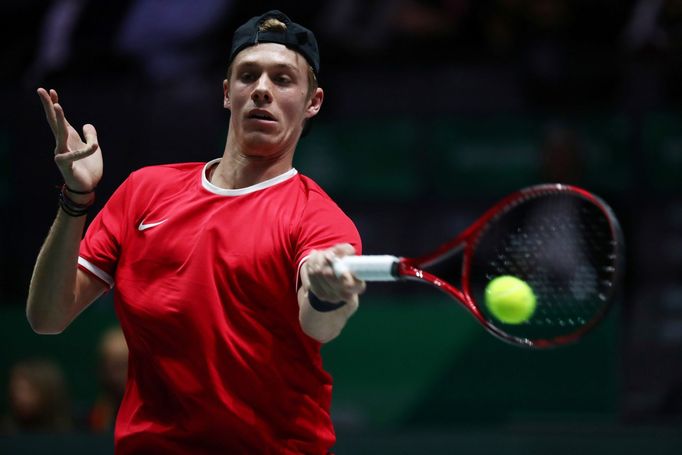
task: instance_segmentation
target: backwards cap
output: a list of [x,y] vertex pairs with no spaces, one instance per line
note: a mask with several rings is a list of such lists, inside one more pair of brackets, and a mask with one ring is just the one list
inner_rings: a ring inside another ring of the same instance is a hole
[[[311,66],[317,77],[319,72],[319,52],[316,38],[310,30],[294,22],[283,13],[277,10],[271,10],[260,16],[253,17],[237,29],[234,34],[228,64],[231,64],[237,54],[245,48],[261,43],[279,43],[301,54]],[[287,26],[285,31],[272,29],[265,31],[259,31],[260,25],[269,18],[276,18]]]

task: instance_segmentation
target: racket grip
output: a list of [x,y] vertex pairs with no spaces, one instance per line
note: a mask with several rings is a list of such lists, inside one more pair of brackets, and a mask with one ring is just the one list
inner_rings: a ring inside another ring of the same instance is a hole
[[398,257],[390,255],[366,255],[362,256],[345,256],[334,261],[333,268],[336,275],[340,276],[346,272],[350,272],[354,276],[359,279],[367,281],[394,281],[398,280],[398,276],[397,272],[399,261]]

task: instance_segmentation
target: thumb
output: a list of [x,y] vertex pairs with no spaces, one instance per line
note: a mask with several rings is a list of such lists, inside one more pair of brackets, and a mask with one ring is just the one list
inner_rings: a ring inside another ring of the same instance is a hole
[[344,256],[350,255],[354,255],[356,252],[354,247],[348,243],[342,243],[336,245],[332,247],[332,252],[336,255],[341,257]]

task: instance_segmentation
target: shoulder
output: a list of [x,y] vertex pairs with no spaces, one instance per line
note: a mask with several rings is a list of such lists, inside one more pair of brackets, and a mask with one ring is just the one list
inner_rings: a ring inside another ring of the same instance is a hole
[[136,188],[136,190],[147,189],[154,191],[158,189],[180,187],[196,182],[201,183],[201,171],[206,163],[197,162],[195,163],[187,163],[169,164],[149,166],[141,168],[132,172],[124,184]]
[[147,199],[164,195],[174,194],[185,191],[194,186],[200,187],[201,181],[200,175],[205,163],[198,162],[194,163],[166,164],[143,167],[132,172],[118,188],[115,193],[124,199],[128,199],[141,196]]
[[344,217],[346,216],[345,212],[339,205],[336,200],[331,197],[322,187],[311,178],[301,174],[297,174],[298,190],[303,203],[302,206],[304,213],[316,214],[333,214]]
[[328,195],[324,189],[311,178],[299,173],[297,176],[299,189],[308,202],[313,202],[326,203],[336,205],[335,201]]
[[299,187],[303,201],[303,218],[315,218],[318,222],[326,218],[330,221],[334,222],[338,222],[342,219],[350,221],[349,217],[334,199],[318,184],[312,179],[304,175],[298,174]]
[[299,180],[299,186],[302,192],[304,202],[302,211],[295,226],[296,243],[299,247],[299,253],[297,257],[297,263],[314,249],[324,249],[340,243],[350,243],[359,254],[362,250],[360,236],[357,228],[352,220],[336,202],[315,182],[306,176],[300,175]]
[[183,175],[194,175],[195,172],[199,171],[204,167],[206,163],[200,162],[193,162],[191,163],[181,163],[146,166],[135,171],[130,175],[137,181],[151,179],[166,179],[170,177],[179,177]]

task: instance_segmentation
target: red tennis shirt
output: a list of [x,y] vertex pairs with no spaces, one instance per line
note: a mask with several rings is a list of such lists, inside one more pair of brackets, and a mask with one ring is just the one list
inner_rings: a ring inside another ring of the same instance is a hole
[[114,429],[117,454],[162,453],[166,454],[207,453],[325,453],[336,442],[330,416],[332,380],[322,367],[319,343],[302,332],[298,319],[297,276],[299,265],[313,249],[325,249],[343,241],[352,244],[360,254],[360,237],[353,223],[316,183],[294,170],[250,187],[228,191],[210,184],[205,172],[218,161],[147,167],[131,174],[93,220],[81,244],[79,266],[113,287],[116,311],[130,349],[127,387]]

